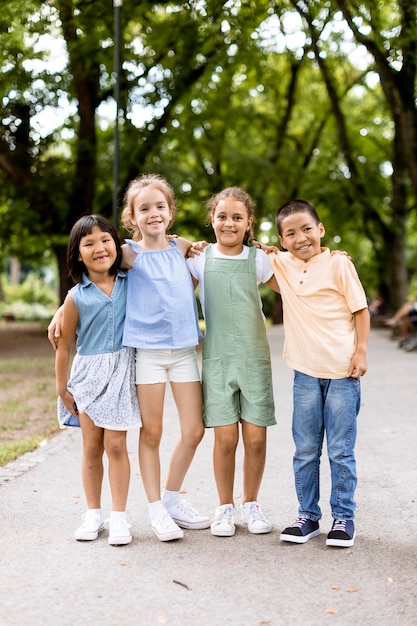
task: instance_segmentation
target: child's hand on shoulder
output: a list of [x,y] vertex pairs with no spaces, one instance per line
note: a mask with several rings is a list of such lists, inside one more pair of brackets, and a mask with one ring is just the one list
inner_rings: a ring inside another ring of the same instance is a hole
[[268,246],[257,241],[258,240],[253,239],[251,243],[251,245],[262,250],[267,254],[275,253],[279,253],[280,251],[278,247],[274,246]]
[[199,255],[203,251],[206,246],[208,246],[208,242],[204,241],[192,242],[186,239],[175,234],[171,235],[167,235],[167,240],[176,240],[178,246],[185,258],[192,258]]
[[350,255],[346,252],[348,251],[340,250],[331,250],[330,253],[331,256],[339,254],[346,256],[350,260],[352,260]]
[[208,242],[203,240],[193,243],[192,245],[189,249],[186,255],[186,258],[194,258],[195,256],[199,256],[201,252],[203,252],[205,247],[208,246]]

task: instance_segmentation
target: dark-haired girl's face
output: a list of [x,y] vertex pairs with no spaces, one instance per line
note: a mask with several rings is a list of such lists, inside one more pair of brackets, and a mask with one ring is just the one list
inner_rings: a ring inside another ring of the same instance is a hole
[[84,263],[90,276],[95,273],[108,273],[115,262],[117,257],[117,252],[116,243],[110,233],[101,230],[98,226],[94,226],[91,233],[82,237],[79,246],[79,260]]

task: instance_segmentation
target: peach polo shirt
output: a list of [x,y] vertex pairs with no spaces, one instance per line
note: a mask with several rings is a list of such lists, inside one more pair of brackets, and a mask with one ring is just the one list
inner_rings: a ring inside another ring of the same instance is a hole
[[287,251],[269,255],[272,267],[278,283],[283,301],[285,340],[283,354],[288,366],[295,370],[317,378],[334,379],[345,377],[356,346],[356,339],[354,313],[367,307],[367,298],[353,263],[346,256],[338,254],[331,256],[329,248],[322,248],[321,253],[306,261],[298,259]]

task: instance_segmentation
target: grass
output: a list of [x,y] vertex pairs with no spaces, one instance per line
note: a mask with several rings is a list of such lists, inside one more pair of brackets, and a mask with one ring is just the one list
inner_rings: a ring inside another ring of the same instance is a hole
[[56,416],[56,398],[54,368],[54,353],[46,343],[46,339],[39,342],[39,336],[18,338],[6,347],[5,342],[0,348],[2,352],[0,364],[0,467],[16,459],[24,453],[34,450],[46,439],[50,438],[59,432],[59,427]]
[[24,440],[17,440],[9,444],[0,446],[0,467],[5,465],[10,462],[17,459],[22,455],[35,449],[39,447],[40,441],[37,437],[31,437]]

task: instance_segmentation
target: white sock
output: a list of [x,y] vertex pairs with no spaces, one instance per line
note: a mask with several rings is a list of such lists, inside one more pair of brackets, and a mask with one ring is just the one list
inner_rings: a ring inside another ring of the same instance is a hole
[[88,511],[95,514],[100,516],[102,519],[103,517],[102,509],[100,508],[98,509],[88,509]]
[[166,507],[175,505],[179,500],[179,491],[170,491],[164,488],[163,487],[162,494],[162,501]]
[[157,517],[158,514],[165,510],[165,507],[161,499],[157,501],[149,503],[148,504],[149,515],[151,519]]
[[110,514],[110,519],[121,519],[125,521],[127,521],[127,515],[126,511],[114,511],[112,510]]

